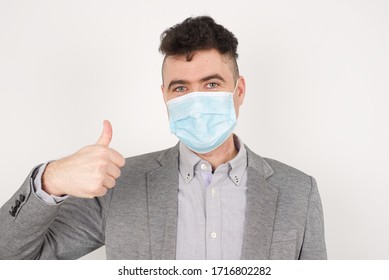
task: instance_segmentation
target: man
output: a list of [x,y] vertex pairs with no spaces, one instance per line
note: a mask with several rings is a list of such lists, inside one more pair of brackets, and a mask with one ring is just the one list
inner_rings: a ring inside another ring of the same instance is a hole
[[262,158],[251,151],[233,132],[245,94],[245,80],[239,73],[237,62],[237,40],[232,33],[208,17],[187,18],[187,20],[163,32],[161,39],[160,51],[165,55],[162,67],[162,92],[168,109],[171,131],[181,140],[176,146],[166,150],[125,159],[116,151],[109,147],[112,135],[112,125],[105,120],[103,131],[97,143],[83,148],[71,156],[35,167],[22,186],[0,210],[0,259],[76,259],[105,244],[108,259],[326,259],[322,209],[317,186],[313,178],[293,168],[276,161]]

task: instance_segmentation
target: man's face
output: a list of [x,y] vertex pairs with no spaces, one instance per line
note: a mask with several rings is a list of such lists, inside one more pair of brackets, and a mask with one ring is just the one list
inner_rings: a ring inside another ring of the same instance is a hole
[[[193,56],[191,61],[187,61],[185,56],[180,56],[174,57],[170,56],[166,57],[163,68],[163,84],[161,88],[166,102],[173,99],[195,91],[216,91],[233,92],[237,83],[233,73],[233,63],[230,58],[222,55],[215,49],[207,50],[197,51]],[[241,75],[238,79],[238,83],[234,97],[234,103],[236,116],[238,116],[240,106],[243,102],[245,91],[245,83],[244,79]]]

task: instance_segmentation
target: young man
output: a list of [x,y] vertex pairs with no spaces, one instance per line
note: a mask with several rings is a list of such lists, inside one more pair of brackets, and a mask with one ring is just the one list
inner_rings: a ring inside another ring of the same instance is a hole
[[125,159],[120,154],[109,147],[112,135],[112,126],[105,120],[102,134],[97,143],[83,148],[71,156],[45,164],[33,169],[22,186],[0,210],[0,259],[76,259],[106,244],[107,259],[326,259],[322,209],[318,190],[314,178],[284,164],[255,155],[233,132],[245,94],[245,80],[239,73],[237,62],[237,40],[232,33],[208,17],[189,18],[162,33],[160,50],[165,56],[162,68],[162,92],[168,109],[171,131],[181,140],[176,146],[166,150]]

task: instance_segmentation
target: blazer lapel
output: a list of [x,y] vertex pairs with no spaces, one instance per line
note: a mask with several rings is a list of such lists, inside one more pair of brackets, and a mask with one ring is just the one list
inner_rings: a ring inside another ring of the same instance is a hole
[[278,193],[277,189],[270,184],[266,179],[272,175],[273,171],[266,161],[252,152],[246,147],[248,155],[248,169],[247,194],[246,217],[242,253],[242,259],[269,259],[270,249],[274,224]]
[[178,146],[175,147],[165,151],[158,159],[161,167],[148,173],[147,176],[147,192],[150,236],[151,248],[151,259],[175,259],[177,227],[178,195]]

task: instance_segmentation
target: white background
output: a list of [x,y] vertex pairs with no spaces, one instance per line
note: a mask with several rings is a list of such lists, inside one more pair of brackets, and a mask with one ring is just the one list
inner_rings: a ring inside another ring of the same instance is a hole
[[[389,259],[389,189],[388,163],[389,149],[389,78],[389,1],[257,1],[166,0],[162,1],[22,1],[0,0],[0,176],[1,180],[0,205],[4,204],[19,187],[31,169],[39,163],[65,156],[97,140],[102,128],[102,121],[107,118],[112,122],[114,131],[112,146],[126,157],[167,148],[178,141],[169,132],[165,107],[160,90],[160,68],[163,57],[158,52],[160,34],[167,28],[193,15],[210,15],[234,33],[239,40],[239,67],[247,82],[247,91],[236,132],[251,149],[263,156],[273,158],[293,166],[315,177],[318,182],[324,209],[328,255],[330,259]],[[104,249],[91,254],[86,258],[104,258]]]

